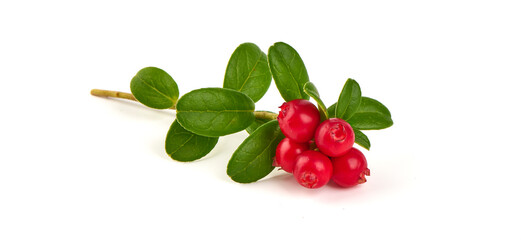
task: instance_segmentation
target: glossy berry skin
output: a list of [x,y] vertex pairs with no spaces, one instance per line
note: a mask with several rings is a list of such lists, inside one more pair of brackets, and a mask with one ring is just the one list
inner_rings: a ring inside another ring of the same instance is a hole
[[320,115],[318,110],[314,104],[307,100],[300,99],[296,99],[291,101],[283,103],[280,109],[281,109],[277,118],[282,133],[288,138],[296,142],[304,143],[310,141],[314,136],[315,130],[320,122]]
[[315,134],[315,142],[320,151],[328,156],[333,157],[337,157],[345,155],[352,147],[354,143],[355,137],[352,127],[347,122],[342,119],[336,118],[331,118],[321,123],[317,128]]
[[355,148],[351,148],[348,153],[343,156],[331,159],[333,168],[332,180],[337,184],[342,187],[348,187],[352,186],[366,182],[365,175],[370,176],[370,171],[367,167],[367,162],[365,157],[362,152]]
[[299,184],[307,188],[319,188],[323,186],[328,183],[331,178],[333,171],[333,166],[330,159],[319,151],[308,150],[297,156],[295,164],[293,171],[293,175]]
[[309,149],[308,143],[301,143],[295,142],[288,138],[284,138],[278,145],[276,149],[276,154],[275,159],[273,165],[279,167],[288,172],[292,174],[295,163],[296,157],[303,152]]

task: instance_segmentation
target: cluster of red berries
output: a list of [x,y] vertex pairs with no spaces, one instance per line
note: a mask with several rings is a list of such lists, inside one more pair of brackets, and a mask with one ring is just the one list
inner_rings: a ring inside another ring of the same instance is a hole
[[314,104],[309,101],[301,99],[296,99],[283,104],[277,118],[281,131],[286,137],[277,146],[275,159],[273,165],[293,174],[298,183],[307,188],[318,188],[323,186],[331,180],[343,188],[366,182],[365,176],[370,174],[365,157],[359,150],[353,147],[355,136],[352,128],[344,119],[331,118],[320,123],[320,113]]

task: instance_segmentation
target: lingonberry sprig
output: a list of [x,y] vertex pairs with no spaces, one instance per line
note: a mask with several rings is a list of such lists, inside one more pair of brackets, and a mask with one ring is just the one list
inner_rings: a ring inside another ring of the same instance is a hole
[[[362,96],[359,84],[351,78],[346,81],[337,102],[326,109],[317,89],[309,79],[304,63],[295,49],[285,43],[278,42],[269,48],[267,55],[253,43],[244,43],[236,48],[228,63],[222,88],[204,88],[193,90],[180,97],[177,84],[171,76],[160,68],[148,67],[141,69],[130,82],[131,93],[94,89],[90,93],[95,96],[120,98],[137,101],[149,107],[159,109],[172,109],[176,111],[176,117],[167,133],[165,143],[165,151],[174,160],[187,162],[199,159],[207,155],[216,145],[220,137],[245,130],[250,134],[234,152],[228,163],[227,174],[233,180],[240,183],[254,182],[265,177],[277,166],[293,175],[298,183],[306,188],[319,188],[332,181],[344,188],[365,182],[369,171],[365,157],[360,151],[353,147],[354,142],[369,150],[371,145],[369,139],[361,130],[375,130],[390,127],[393,123],[389,110],[377,100]],[[255,110],[255,103],[263,97],[269,88],[272,78],[285,102],[281,105],[279,113]],[[310,102],[310,97],[316,102],[317,106]]]

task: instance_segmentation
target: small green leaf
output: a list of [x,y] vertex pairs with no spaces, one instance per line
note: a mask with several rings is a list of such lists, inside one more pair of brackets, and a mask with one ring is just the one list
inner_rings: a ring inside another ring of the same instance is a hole
[[334,103],[334,104],[327,108],[327,110],[329,118],[336,118],[335,112],[337,103]]
[[233,53],[228,63],[226,70],[223,87],[239,91],[244,93],[250,97],[255,102],[261,99],[267,91],[271,83],[271,73],[268,66],[267,57],[265,53],[261,51],[259,47],[252,43],[244,43],[238,46]]
[[328,113],[324,103],[323,102],[320,98],[318,91],[314,84],[311,82],[307,82],[304,86],[304,92],[311,97],[317,102],[318,107],[321,117],[322,120],[328,119]]
[[339,97],[336,108],[335,115],[339,118],[341,118],[347,121],[355,114],[359,107],[361,103],[361,90],[359,85],[356,81],[352,79],[348,79],[345,84]]
[[362,101],[358,110],[348,121],[352,127],[357,129],[364,130],[374,130],[383,129],[392,126],[393,124],[389,110],[381,103],[374,99],[366,97],[362,97]]
[[273,164],[273,159],[278,143],[285,137],[280,130],[277,120],[273,120],[260,127],[245,139],[241,145],[234,152],[227,166],[227,174],[233,180],[240,183],[249,183],[254,182],[266,176],[274,169]]
[[367,136],[359,130],[354,128],[353,129],[353,130],[355,134],[355,142],[359,145],[363,147],[368,150],[370,150],[370,146],[371,146],[370,142]]
[[131,81],[130,87],[132,93],[137,100],[148,107],[159,109],[165,109],[175,107],[179,94],[178,86],[171,76],[163,70],[155,67],[147,67],[140,70]]
[[234,90],[221,88],[202,88],[190,92],[181,97],[178,101],[177,106],[177,118],[180,124],[187,130],[199,135],[213,137],[228,135],[246,129],[253,122],[255,118],[253,113],[255,108],[253,100],[243,93]]
[[214,148],[218,141],[218,137],[207,137],[198,135],[186,130],[181,126],[176,119],[172,124],[167,134],[165,144],[165,149],[167,153],[172,159],[183,162],[196,160],[201,158],[205,156]]
[[287,44],[282,42],[278,42],[269,48],[268,53],[268,60],[270,69],[277,87],[284,100],[288,102],[295,99],[309,99],[309,96],[304,93],[304,84],[310,81],[307,71],[303,62],[297,51]]

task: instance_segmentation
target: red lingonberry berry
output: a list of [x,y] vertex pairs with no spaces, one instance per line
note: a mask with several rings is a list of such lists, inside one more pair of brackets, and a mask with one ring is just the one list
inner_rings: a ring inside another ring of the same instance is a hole
[[302,99],[296,99],[282,104],[281,109],[277,118],[282,133],[288,138],[296,142],[304,143],[307,142],[313,138],[316,128],[320,122],[320,115],[318,110],[314,104],[309,101]]
[[343,155],[347,153],[352,147],[354,143],[355,137],[352,127],[347,122],[342,119],[336,118],[331,118],[321,123],[316,130],[315,135],[315,142],[320,151],[328,156],[333,157],[338,157]]
[[345,187],[353,186],[359,184],[366,182],[365,175],[370,176],[370,171],[367,167],[367,162],[365,157],[362,152],[355,148],[351,148],[345,155],[331,159],[333,168],[332,180],[340,186]]
[[275,160],[273,165],[279,167],[288,172],[292,174],[295,163],[296,157],[303,152],[309,149],[309,145],[306,143],[299,143],[295,142],[288,138],[284,138],[278,145],[276,149],[276,153]]
[[330,159],[319,151],[308,150],[297,156],[293,170],[293,174],[298,183],[303,186],[307,188],[318,188],[323,186],[328,183],[332,175],[333,167]]

